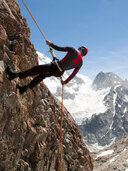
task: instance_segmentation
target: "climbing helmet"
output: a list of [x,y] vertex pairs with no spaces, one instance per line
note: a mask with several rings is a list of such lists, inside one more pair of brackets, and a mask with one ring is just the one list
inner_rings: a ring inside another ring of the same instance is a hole
[[88,48],[86,46],[82,46],[80,47],[79,48],[79,49],[81,52],[84,57],[88,52]]

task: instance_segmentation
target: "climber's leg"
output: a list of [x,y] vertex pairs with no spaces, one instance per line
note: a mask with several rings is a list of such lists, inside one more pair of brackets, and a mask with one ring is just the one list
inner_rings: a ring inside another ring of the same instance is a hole
[[23,94],[28,88],[32,89],[37,85],[44,79],[48,77],[54,76],[59,77],[64,73],[60,71],[59,70],[56,64],[51,64],[51,66],[49,70],[50,71],[44,74],[40,74],[33,79],[28,85],[22,86],[21,87],[18,83],[17,88],[18,88],[20,93]]
[[35,77],[29,84],[24,86],[19,86],[21,85],[17,84],[17,88],[19,89],[20,94],[23,94],[28,88],[32,89],[36,86],[44,79],[47,77],[50,77],[52,75],[49,73],[45,74],[41,74]]
[[21,79],[25,78],[29,76],[33,76],[41,74],[45,74],[45,73],[49,72],[52,64],[51,63],[49,64],[39,65],[31,68],[25,71],[19,72],[14,72],[9,65],[8,67],[7,65],[6,71],[8,76],[10,80],[12,80],[18,77]]
[[25,71],[19,72],[18,75],[20,79],[21,79],[25,78],[29,76],[33,76],[41,74],[45,74],[49,72],[51,66],[51,62],[50,64],[39,65],[31,68]]

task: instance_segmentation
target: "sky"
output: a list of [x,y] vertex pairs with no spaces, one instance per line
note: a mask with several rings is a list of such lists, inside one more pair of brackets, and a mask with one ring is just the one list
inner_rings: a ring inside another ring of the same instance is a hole
[[[24,0],[32,14],[36,20],[39,26],[47,39],[56,44],[60,46],[73,46],[77,48],[83,45],[88,46],[89,52],[84,58],[84,62],[80,72],[88,77],[93,80],[99,72],[112,72],[124,79],[128,79],[128,0],[30,0]],[[40,52],[45,54],[51,58],[50,54],[48,52],[49,49],[45,42],[45,40],[40,32],[23,4],[21,0],[18,0],[21,9],[21,13],[27,20],[28,26],[31,30],[31,34],[30,39],[36,50]],[[59,52],[55,51],[56,56],[60,59],[65,56],[65,52]]]

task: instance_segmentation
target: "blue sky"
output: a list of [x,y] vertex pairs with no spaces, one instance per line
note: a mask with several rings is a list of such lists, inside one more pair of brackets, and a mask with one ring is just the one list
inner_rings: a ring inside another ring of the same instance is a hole
[[[86,45],[89,49],[89,53],[84,59],[84,63],[80,71],[83,75],[84,74],[93,80],[100,71],[107,72],[113,72],[119,76],[124,79],[128,79],[128,0],[53,0],[25,0],[25,1],[47,39],[58,45],[63,46],[73,46],[77,48],[82,45]],[[45,41],[38,29],[25,8],[21,0],[18,0],[22,15],[27,19],[28,26],[31,30],[31,41],[34,45],[36,50],[43,53],[47,55],[48,47],[45,43]],[[65,53],[55,51],[55,53],[60,60],[65,54]]]

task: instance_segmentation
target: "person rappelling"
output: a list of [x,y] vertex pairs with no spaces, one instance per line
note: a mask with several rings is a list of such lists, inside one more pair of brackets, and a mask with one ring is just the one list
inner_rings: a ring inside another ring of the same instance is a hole
[[56,45],[52,43],[48,40],[46,40],[46,44],[54,49],[58,51],[67,52],[66,56],[60,60],[55,61],[57,62],[52,62],[48,64],[40,65],[35,66],[27,70],[20,72],[14,72],[9,65],[6,70],[8,75],[9,80],[14,80],[12,79],[18,78],[23,79],[29,76],[35,76],[35,78],[27,85],[22,86],[19,84],[18,83],[16,87],[19,89],[20,94],[22,94],[28,90],[26,89],[32,89],[36,86],[43,80],[48,77],[54,76],[57,77],[61,77],[64,73],[66,71],[71,69],[75,69],[73,71],[66,80],[62,80],[61,78],[61,84],[64,85],[66,84],[77,74],[83,63],[83,56],[84,56],[88,53],[88,49],[86,46],[82,46],[77,49],[73,47],[68,46],[66,47],[61,47]]

